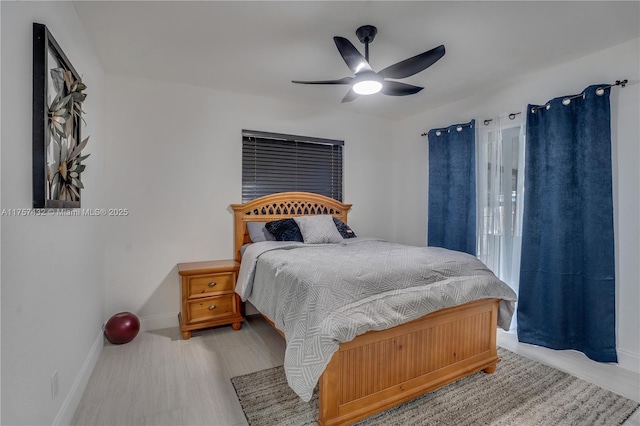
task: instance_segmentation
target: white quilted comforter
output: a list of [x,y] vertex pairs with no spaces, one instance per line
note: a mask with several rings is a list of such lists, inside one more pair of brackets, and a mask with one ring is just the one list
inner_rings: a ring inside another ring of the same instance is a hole
[[264,242],[251,244],[244,252],[236,290],[244,301],[248,300],[265,315],[285,334],[287,342],[284,365],[289,385],[304,401],[309,401],[316,383],[341,342],[345,342],[370,330],[382,330],[420,317],[437,310],[485,298],[500,298],[498,325],[507,331],[514,311],[516,296],[513,290],[500,280],[480,261],[471,255],[439,248],[406,246],[373,239],[354,238],[345,240],[339,244],[323,244],[309,245],[285,242]]

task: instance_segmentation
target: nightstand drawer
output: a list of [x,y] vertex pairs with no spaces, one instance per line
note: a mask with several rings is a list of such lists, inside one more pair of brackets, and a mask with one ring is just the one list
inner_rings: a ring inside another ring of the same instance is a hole
[[188,321],[189,323],[193,322],[206,321],[226,316],[232,316],[237,314],[236,307],[235,294],[229,294],[227,295],[198,299],[188,302]]
[[233,292],[235,283],[235,272],[226,272],[224,273],[214,274],[196,275],[188,277],[188,298],[205,297],[216,293],[227,292]]

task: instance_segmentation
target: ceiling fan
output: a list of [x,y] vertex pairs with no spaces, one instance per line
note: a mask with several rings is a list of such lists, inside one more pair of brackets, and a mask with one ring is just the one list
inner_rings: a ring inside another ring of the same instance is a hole
[[346,64],[355,75],[355,77],[346,77],[341,79],[317,81],[303,81],[293,80],[292,83],[308,84],[351,85],[351,88],[342,100],[342,103],[353,101],[360,95],[367,95],[381,92],[386,95],[395,96],[404,96],[417,93],[424,88],[388,79],[402,79],[418,73],[432,65],[445,55],[445,46],[441,45],[428,51],[392,65],[378,72],[374,72],[369,64],[369,45],[374,39],[377,33],[377,27],[370,25],[360,26],[356,31],[357,38],[365,45],[365,56],[363,57],[353,44],[346,38],[337,36],[333,38],[337,48]]

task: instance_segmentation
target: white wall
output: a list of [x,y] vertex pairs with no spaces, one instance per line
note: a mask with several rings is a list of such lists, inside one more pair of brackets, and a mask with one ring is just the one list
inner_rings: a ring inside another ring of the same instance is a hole
[[[2,365],[2,402],[1,423],[8,425],[36,425],[69,422],[102,347],[101,328],[104,317],[103,229],[104,218],[78,217],[16,217],[2,216],[1,262],[2,304],[1,317]],[[89,208],[103,207],[103,71],[71,2],[1,2],[2,117],[1,144],[2,209],[32,208],[32,22],[46,24],[87,85],[88,96],[85,104],[87,125],[82,134],[91,136],[85,152],[90,153],[83,176],[82,206]],[[51,376],[56,369],[59,375],[59,393],[53,401],[51,394]]]
[[631,81],[626,88],[613,88],[611,93],[615,244],[616,244],[617,342],[620,365],[638,372],[640,361],[640,317],[638,309],[640,301],[639,276],[640,242],[640,174],[638,166],[640,158],[640,134],[638,121],[640,100],[640,39],[636,39],[589,56],[533,74],[514,77],[513,81],[506,81],[500,87],[488,88],[479,87],[476,93],[463,101],[447,105],[412,117],[397,124],[397,135],[393,160],[393,194],[402,198],[395,198],[394,207],[395,238],[400,242],[418,245],[426,245],[426,231],[428,172],[427,139],[419,135],[432,128],[441,127],[475,118],[482,120],[503,113],[523,111],[528,103],[541,104],[554,97],[579,93],[590,84],[609,83],[625,78]]
[[109,221],[106,233],[106,315],[127,309],[138,314],[147,328],[177,325],[176,315],[180,308],[179,283],[176,266],[180,262],[233,258],[232,216],[228,205],[241,202],[241,129],[247,129],[344,140],[344,201],[355,204],[349,219],[357,233],[392,238],[389,220],[392,210],[390,202],[391,176],[389,165],[393,143],[391,123],[384,120],[263,98],[168,83],[109,75],[106,79],[106,146],[107,206],[129,209],[129,216]]

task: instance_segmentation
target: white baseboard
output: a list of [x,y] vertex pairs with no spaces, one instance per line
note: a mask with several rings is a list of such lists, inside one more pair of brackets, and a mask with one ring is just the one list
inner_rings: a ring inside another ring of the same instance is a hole
[[624,369],[629,370],[636,373],[640,373],[640,355],[620,349],[617,349],[618,361],[619,366]]
[[100,330],[84,363],[74,381],[52,425],[69,425],[72,420],[88,382],[102,351],[104,339],[102,330]]
[[[628,370],[637,374],[640,374],[640,355],[618,348],[616,349],[618,360],[618,367]],[[507,349],[514,351],[517,351],[517,347],[519,344],[517,337],[517,333],[510,331],[511,332],[506,332],[498,328],[498,340],[501,345]],[[548,350],[552,351],[554,350],[550,349]]]
[[176,311],[175,313],[159,315],[151,317],[140,318],[140,331],[148,331],[161,329],[179,326],[178,318],[178,314]]

